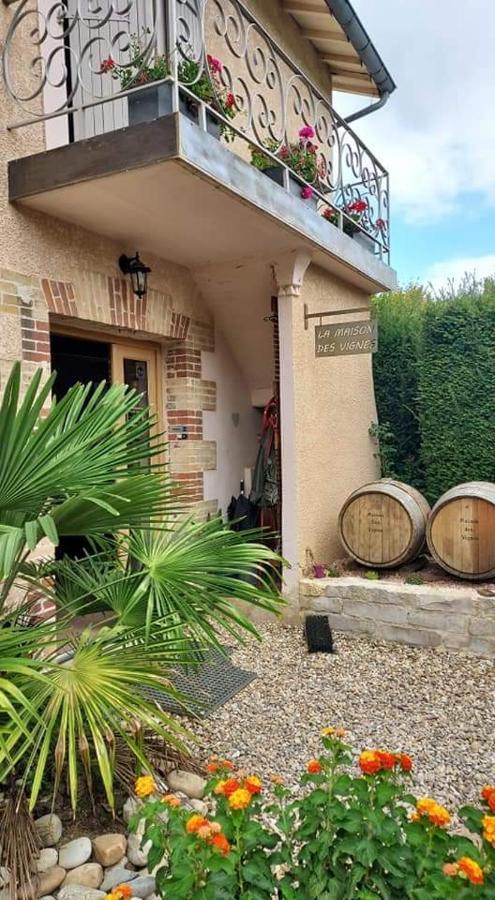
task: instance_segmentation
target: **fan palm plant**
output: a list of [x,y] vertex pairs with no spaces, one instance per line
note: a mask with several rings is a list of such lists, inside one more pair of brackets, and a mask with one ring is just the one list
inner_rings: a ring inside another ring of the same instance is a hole
[[[113,809],[116,743],[124,744],[143,768],[147,763],[142,735],[147,729],[168,744],[183,747],[184,730],[142,691],[153,686],[176,697],[168,679],[175,666],[195,662],[197,645],[219,644],[218,629],[225,628],[239,638],[243,629],[255,630],[231,598],[241,599],[276,613],[282,603],[271,573],[278,558],[250,534],[234,533],[218,519],[202,524],[185,518],[163,460],[163,438],[152,436],[154,423],[137,392],[122,385],[75,386],[59,401],[50,401],[53,376],[43,384],[41,371],[34,376],[22,398],[20,366],[15,366],[5,387],[0,413],[0,783],[15,778],[28,791],[31,810],[49,773],[56,791],[65,774],[74,810],[82,778],[90,788],[97,776]],[[54,549],[66,535],[81,535],[93,542],[93,552],[78,560],[39,558],[39,541],[47,538]],[[53,600],[58,614],[53,621],[33,621],[33,600],[41,594]],[[103,618],[88,617],[82,630],[74,628],[74,618],[103,611]]]

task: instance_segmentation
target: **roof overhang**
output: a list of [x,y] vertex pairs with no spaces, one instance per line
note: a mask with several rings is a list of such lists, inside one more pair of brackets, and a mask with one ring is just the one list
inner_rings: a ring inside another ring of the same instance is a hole
[[330,70],[334,89],[346,92],[379,97],[390,94],[395,90],[396,85],[351,4],[348,0],[283,0],[283,7],[295,20],[301,28],[304,37],[310,41]]

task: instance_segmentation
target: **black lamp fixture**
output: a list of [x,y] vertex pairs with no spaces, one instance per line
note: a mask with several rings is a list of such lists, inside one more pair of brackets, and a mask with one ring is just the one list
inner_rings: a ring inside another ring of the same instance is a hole
[[123,274],[130,275],[133,292],[141,299],[147,293],[147,275],[151,272],[151,268],[147,266],[140,260],[139,253],[136,251],[135,257],[129,257],[123,253],[119,258],[119,266]]

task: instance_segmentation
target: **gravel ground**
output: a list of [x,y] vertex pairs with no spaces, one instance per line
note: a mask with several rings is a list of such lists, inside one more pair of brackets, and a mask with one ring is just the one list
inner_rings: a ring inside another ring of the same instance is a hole
[[272,624],[261,627],[263,643],[250,640],[247,646],[234,651],[233,660],[259,677],[221,709],[193,727],[203,745],[205,754],[219,753],[262,775],[281,774],[293,785],[308,759],[318,752],[320,727],[340,724],[348,729],[350,742],[357,748],[380,746],[409,752],[414,757],[416,794],[431,794],[451,809],[461,803],[476,800],[482,784],[495,782],[495,661],[466,657],[453,652],[412,648],[402,645],[336,635],[337,654],[308,654],[300,628]]

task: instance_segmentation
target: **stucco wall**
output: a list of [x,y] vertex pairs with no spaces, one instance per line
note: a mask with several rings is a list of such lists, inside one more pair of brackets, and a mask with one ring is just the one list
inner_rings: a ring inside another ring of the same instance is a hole
[[[315,266],[310,266],[305,276],[300,296],[293,299],[293,352],[295,373],[294,394],[296,428],[294,433],[296,468],[295,476],[297,513],[297,548],[299,565],[304,565],[306,547],[311,549],[317,561],[328,562],[343,554],[337,535],[337,519],[340,508],[350,491],[378,476],[377,463],[368,430],[372,421],[377,421],[373,389],[371,355],[361,355],[326,358],[315,358],[314,339],[314,321],[310,321],[308,331],[304,327],[303,306],[306,302],[311,313],[365,306],[369,298],[357,289],[334,278]],[[346,318],[366,318],[366,314]],[[326,321],[343,321],[337,318]]]
[[205,377],[213,379],[217,386],[216,413],[204,413],[204,439],[216,441],[217,449],[217,465],[215,470],[206,472],[204,481],[205,499],[217,499],[219,508],[225,513],[232,495],[237,496],[245,467],[254,465],[258,448],[258,437],[260,426],[260,413],[251,406],[250,391],[232,354],[221,333],[215,329],[215,354],[203,353],[203,370]]

